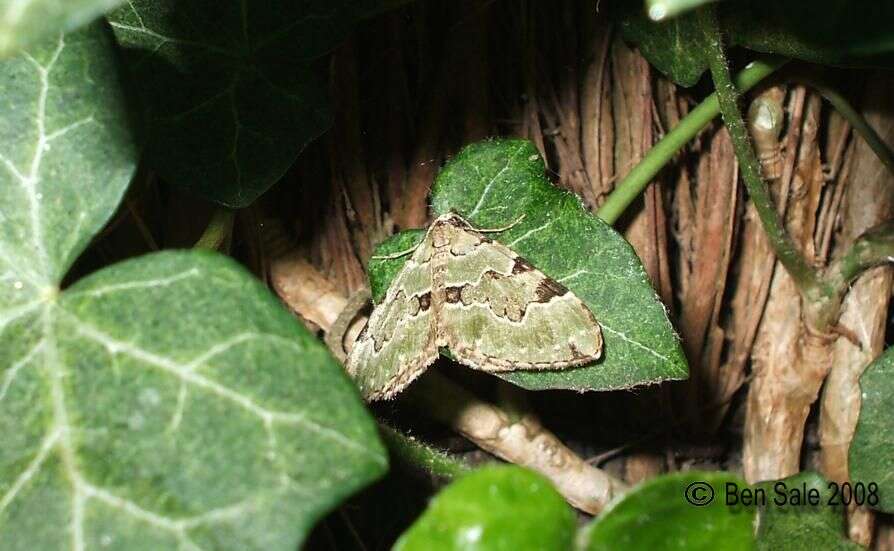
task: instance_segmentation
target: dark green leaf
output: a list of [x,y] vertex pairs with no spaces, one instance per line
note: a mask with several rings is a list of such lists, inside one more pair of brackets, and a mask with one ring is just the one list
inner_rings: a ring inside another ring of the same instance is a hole
[[704,33],[701,31],[696,13],[689,13],[665,21],[657,22],[650,20],[640,8],[633,10],[625,9],[621,18],[621,27],[624,38],[637,46],[642,55],[657,69],[679,85],[689,87],[697,83],[708,66],[707,60],[703,54]]
[[886,512],[894,513],[894,414],[894,348],[889,348],[867,367],[860,379],[862,398],[861,410],[855,434],[849,452],[850,475],[852,480],[878,484],[879,503],[875,507]]
[[[757,535],[758,550],[771,551],[793,551],[807,549],[815,551],[856,551],[863,548],[847,539],[845,528],[845,514],[842,507],[829,505],[833,492],[824,478],[813,472],[803,472],[782,480],[762,483],[755,486],[766,493],[766,505],[759,508]],[[806,498],[808,492],[815,492],[819,500],[818,505],[811,505],[806,502],[794,503],[794,499]]]
[[732,43],[757,51],[777,54],[822,64],[857,66],[894,66],[894,8],[894,3],[874,0],[823,0],[807,2],[784,2],[765,0],[759,2],[740,0],[720,3],[721,27]]
[[[580,540],[583,550],[592,551],[623,549],[636,549],[736,551],[754,549],[752,527],[754,516],[753,509],[726,504],[727,484],[732,484],[739,488],[748,487],[744,481],[729,473],[692,471],[663,476],[647,481],[612,504],[584,531]],[[687,492],[698,500],[710,495],[705,488],[694,490],[698,484],[707,484],[714,489],[713,500],[701,507],[686,501]]]
[[[771,53],[822,64],[849,66],[894,67],[894,28],[890,23],[894,18],[894,3],[871,0],[825,0],[810,2],[792,2],[737,0],[718,3],[717,8],[724,35],[732,45],[766,53]],[[707,61],[703,55],[704,39],[699,29],[696,14],[691,12],[662,22],[650,21],[643,5],[636,1],[615,0],[613,12],[621,27],[625,39],[637,45],[640,51],[653,66],[679,85],[693,86],[707,68]],[[667,0],[654,0],[649,10],[660,4],[668,9],[673,8]],[[684,4],[703,0],[679,0]]]
[[231,208],[246,206],[276,182],[292,164],[304,146],[327,129],[331,122],[325,89],[310,67],[311,61],[332,50],[358,20],[393,2],[376,1],[250,2],[198,0],[133,0],[109,17],[119,43],[124,47],[129,68],[146,112],[149,163],[170,183],[183,186]]
[[[525,216],[517,225],[493,237],[522,255],[545,273],[568,287],[590,307],[600,323],[605,341],[604,358],[597,363],[579,368],[554,371],[504,373],[499,376],[528,389],[562,388],[600,391],[687,377],[686,361],[663,305],[656,295],[638,258],[630,245],[610,227],[584,209],[577,197],[554,187],[545,176],[543,163],[533,145],[524,140],[497,140],[471,145],[444,167],[437,179],[432,196],[434,210],[439,214],[456,211],[480,229],[504,227]],[[406,257],[369,263],[372,287],[381,293]],[[408,236],[375,251],[384,254],[407,248],[415,237]]]
[[375,256],[369,260],[369,267],[372,299],[376,303],[381,302],[385,295],[390,282],[397,274],[408,257],[388,258],[376,258],[376,256],[386,257],[390,255],[396,255],[410,250],[424,238],[425,230],[407,230],[392,236],[376,247]]
[[424,513],[397,542],[394,551],[520,551],[563,550],[572,549],[576,524],[574,513],[548,481],[540,475],[515,466],[483,467],[455,481],[437,495]]
[[22,48],[67,31],[73,30],[89,22],[98,16],[122,3],[122,0],[0,0],[0,56],[8,56]]
[[115,71],[115,52],[106,29],[96,26],[37,47],[0,65],[0,182],[0,367],[0,547],[19,549],[104,549],[133,551],[167,549],[295,550],[314,521],[349,494],[384,472],[386,459],[374,425],[347,377],[318,341],[296,322],[262,284],[230,259],[208,252],[164,252],[108,267],[61,292],[59,287],[68,267],[114,211],[135,168],[135,151]]

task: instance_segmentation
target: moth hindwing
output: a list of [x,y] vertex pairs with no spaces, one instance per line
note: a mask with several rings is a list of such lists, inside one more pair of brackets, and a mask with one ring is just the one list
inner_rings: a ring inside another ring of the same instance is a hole
[[601,330],[593,314],[578,297],[505,246],[482,235],[457,214],[449,213],[436,219],[409,259],[393,280],[382,303],[374,309],[366,327],[355,343],[347,360],[347,368],[368,400],[388,398],[400,392],[437,359],[439,347],[447,347],[460,363],[485,371],[558,369],[586,364],[599,358],[602,350]]

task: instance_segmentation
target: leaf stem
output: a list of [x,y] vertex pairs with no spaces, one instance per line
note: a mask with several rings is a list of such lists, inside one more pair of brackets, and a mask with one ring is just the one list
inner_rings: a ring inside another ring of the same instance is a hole
[[721,113],[730,135],[746,188],[755,207],[770,244],[778,258],[803,294],[810,295],[819,289],[819,279],[816,272],[797,249],[785,230],[780,216],[773,204],[769,190],[761,175],[760,163],[751,144],[745,123],[738,106],[739,91],[732,81],[713,7],[708,5],[699,11],[702,27],[707,36],[705,52],[715,87]]
[[[649,150],[645,157],[632,169],[616,187],[596,213],[601,219],[610,224],[614,224],[627,208],[642,192],[658,173],[673,157],[681,149],[717,116],[720,112],[717,93],[714,93],[705,99]],[[752,62],[736,76],[736,86],[743,91],[747,91],[766,78],[786,63],[787,59],[778,57],[768,56]]]
[[203,248],[213,250],[217,250],[221,248],[231,234],[235,217],[235,213],[232,209],[218,208],[215,211],[208,225],[194,246],[194,248]]
[[837,288],[846,290],[850,283],[866,270],[884,264],[894,262],[894,221],[888,221],[868,230],[855,240],[845,253],[829,266],[828,272],[830,280],[830,284]]
[[461,461],[455,459],[446,454],[392,428],[380,422],[379,426],[382,438],[391,453],[397,460],[409,465],[422,468],[435,475],[448,479],[453,479],[470,471],[471,467]]

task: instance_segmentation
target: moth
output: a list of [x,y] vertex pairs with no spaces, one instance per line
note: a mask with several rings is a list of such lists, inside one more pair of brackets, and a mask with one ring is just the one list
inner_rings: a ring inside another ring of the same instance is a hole
[[390,398],[405,388],[438,358],[439,349],[448,348],[456,360],[470,367],[489,372],[560,369],[586,364],[598,359],[603,351],[601,329],[594,315],[578,297],[505,246],[477,231],[458,214],[448,213],[434,220],[418,247],[402,254],[412,254],[392,282],[382,303],[375,307],[366,326],[358,337],[347,359],[347,368],[367,400]]

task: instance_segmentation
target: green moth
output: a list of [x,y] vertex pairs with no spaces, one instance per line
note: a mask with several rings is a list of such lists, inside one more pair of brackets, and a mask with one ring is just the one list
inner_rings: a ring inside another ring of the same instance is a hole
[[347,359],[347,368],[367,400],[389,398],[400,392],[437,359],[440,347],[448,348],[458,362],[487,372],[558,369],[586,364],[600,358],[602,350],[602,334],[595,317],[582,301],[566,288],[540,271],[507,247],[483,235],[457,214],[448,213],[435,220],[418,246],[392,282],[382,303],[374,309],[366,326],[357,339]]

